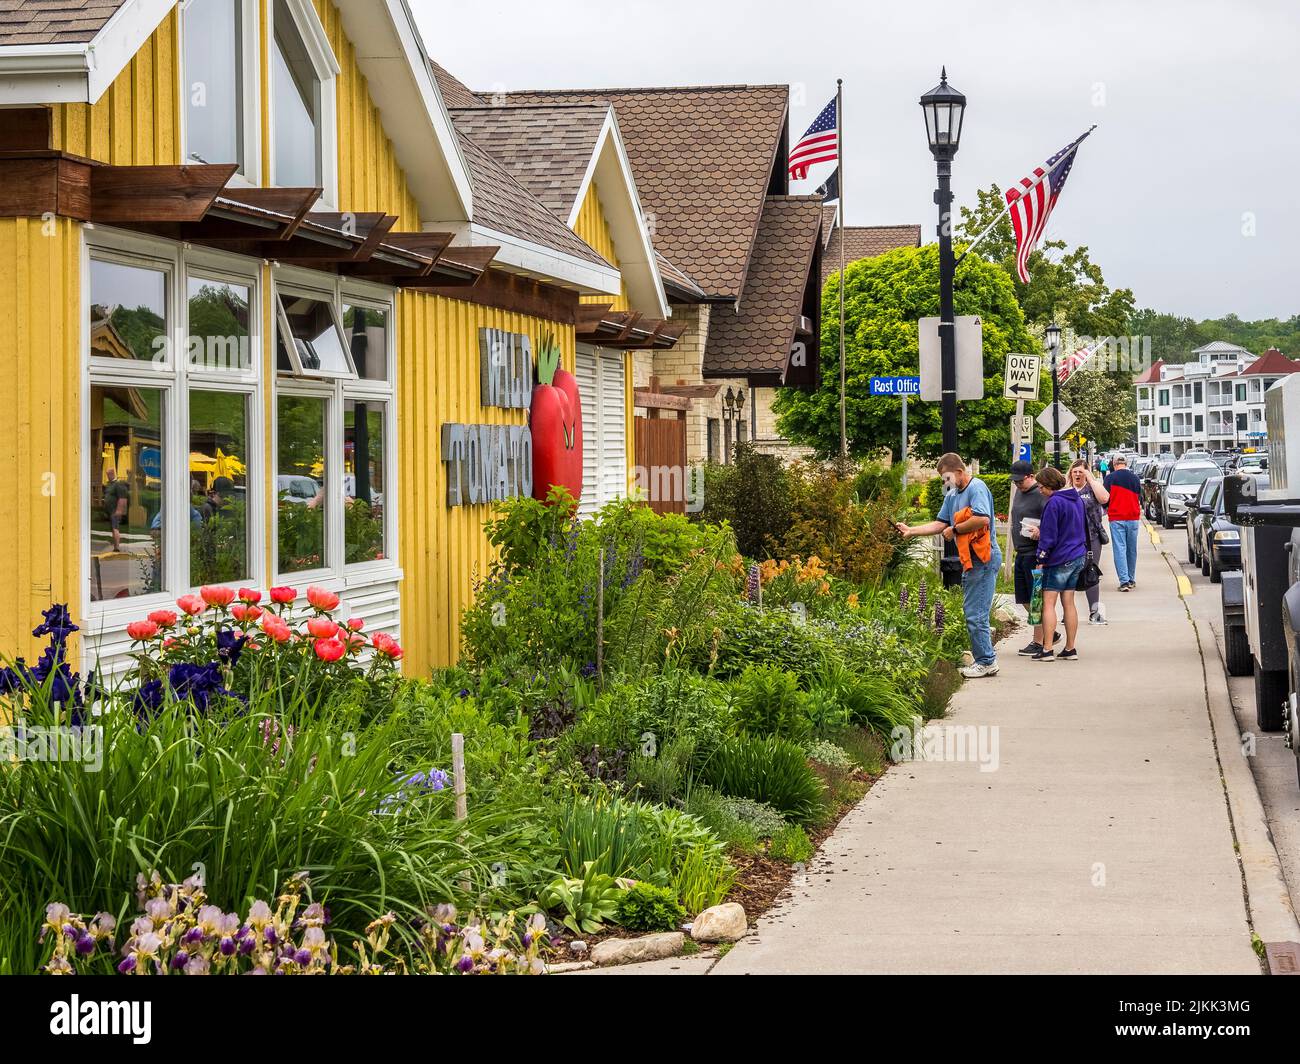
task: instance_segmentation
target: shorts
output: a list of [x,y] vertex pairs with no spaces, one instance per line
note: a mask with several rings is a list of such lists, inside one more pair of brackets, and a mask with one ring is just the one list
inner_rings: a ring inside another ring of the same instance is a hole
[[124,516],[117,513],[114,513],[109,516],[110,525],[113,530],[119,530]]
[[1043,577],[1043,591],[1063,592],[1076,590],[1077,581],[1085,565],[1085,556],[1080,556],[1072,561],[1044,568]]
[[1015,552],[1013,568],[1015,603],[1022,605],[1028,605],[1032,599],[1033,581],[1033,572],[1037,565],[1035,554],[1033,550]]

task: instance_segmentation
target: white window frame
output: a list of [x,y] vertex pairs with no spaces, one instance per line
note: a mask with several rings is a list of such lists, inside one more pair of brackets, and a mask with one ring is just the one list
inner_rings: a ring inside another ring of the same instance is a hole
[[[311,0],[283,0],[312,63],[320,86],[318,145],[320,161],[320,183],[323,191],[315,209],[327,211],[338,210],[337,80],[341,68],[330,44],[328,37]],[[268,84],[268,93],[266,149],[271,185],[281,184],[275,172],[275,104],[273,84]],[[267,0],[264,30],[268,57],[277,46],[275,39],[275,0]]]
[[[255,187],[261,184],[262,162],[260,94],[261,90],[259,28],[261,24],[259,0],[234,0],[240,7],[242,61],[239,72],[242,81],[243,103],[239,120],[242,124],[243,164],[227,184],[242,187]],[[179,5],[179,38],[178,71],[181,106],[180,110],[181,162],[189,162],[188,139],[189,96],[192,89],[185,67],[185,16],[188,3]]]
[[[341,310],[335,286],[321,287],[319,282],[312,281],[307,284],[293,284],[290,280],[276,283],[273,305],[273,315],[277,329],[276,336],[284,345],[296,378],[331,381],[337,378],[355,379],[357,375],[343,328]],[[347,364],[347,372],[343,374],[326,370],[307,369],[301,363],[282,298],[286,296],[315,299],[326,304],[330,309],[334,327]],[[275,363],[278,371],[278,354]]]
[[[272,492],[275,504],[270,527],[273,583],[300,584],[313,582],[337,591],[387,580],[400,580],[398,532],[399,527],[398,502],[396,351],[396,301],[393,289],[349,278],[345,279],[295,267],[275,266],[272,272],[272,307],[279,307],[279,290],[330,300],[337,320],[341,325],[344,304],[361,306],[386,313],[386,380],[378,381],[352,376],[291,376],[275,369],[272,391],[272,476],[278,478],[278,399],[281,394],[326,398],[325,465],[325,559],[321,568],[285,574],[279,571],[278,504],[278,479]],[[345,403],[351,399],[384,404],[384,559],[346,564],[346,534],[341,493],[334,488],[343,486],[344,421]],[[352,367],[350,346],[345,333],[344,349]]]
[[[88,322],[91,303],[90,262],[100,260],[158,270],[166,276],[165,309],[170,349],[166,360],[153,362],[92,359],[88,329],[82,337],[82,378],[85,384],[81,405],[83,442],[80,552],[87,565],[81,589],[83,611],[94,633],[119,628],[151,610],[172,604],[178,596],[196,588],[190,583],[189,396],[191,388],[246,396],[247,467],[246,520],[248,579],[254,586],[266,586],[266,514],[261,487],[265,482],[263,391],[261,376],[263,294],[259,260],[88,225],[83,228],[81,321]],[[127,385],[162,390],[164,467],[161,509],[163,513],[163,584],[167,590],[122,599],[90,600],[90,488],[93,457],[88,442],[92,386]],[[253,356],[249,369],[239,372],[191,370],[187,359],[188,281],[190,276],[229,281],[249,288],[249,346]]]

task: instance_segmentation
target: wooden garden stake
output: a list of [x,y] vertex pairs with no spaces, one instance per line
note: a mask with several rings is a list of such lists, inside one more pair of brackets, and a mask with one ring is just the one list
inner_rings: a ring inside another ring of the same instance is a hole
[[459,820],[467,819],[467,808],[463,733],[453,733],[451,737],[453,778],[455,798],[455,817]]

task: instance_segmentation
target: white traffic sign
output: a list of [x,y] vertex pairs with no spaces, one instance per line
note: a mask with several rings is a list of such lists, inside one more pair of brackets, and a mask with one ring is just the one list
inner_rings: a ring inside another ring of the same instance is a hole
[[[984,373],[982,347],[982,321],[978,315],[962,315],[955,318],[956,388],[958,401],[983,399],[984,395]],[[920,398],[926,401],[939,402],[942,398],[942,360],[937,317],[926,317],[918,320],[918,338],[921,385]]]
[[1029,415],[1012,415],[1011,420],[1011,436],[1014,442],[1032,442],[1033,432],[1033,418]]
[[1016,400],[1036,401],[1039,393],[1040,377],[1040,357],[1036,355],[1009,353],[1006,358],[1004,377],[1004,398]]
[[1055,405],[1059,410],[1059,424],[1054,424],[1053,411],[1053,404],[1048,404],[1036,420],[1050,436],[1055,431],[1059,431],[1062,436],[1074,425],[1077,420],[1076,416],[1062,403],[1058,401]]

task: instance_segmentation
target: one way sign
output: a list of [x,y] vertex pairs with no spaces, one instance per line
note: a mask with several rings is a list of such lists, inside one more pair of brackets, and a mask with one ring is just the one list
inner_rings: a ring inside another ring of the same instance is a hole
[[1011,353],[1007,355],[1004,376],[1004,399],[1035,401],[1038,397],[1040,381],[1040,358],[1036,355]]

